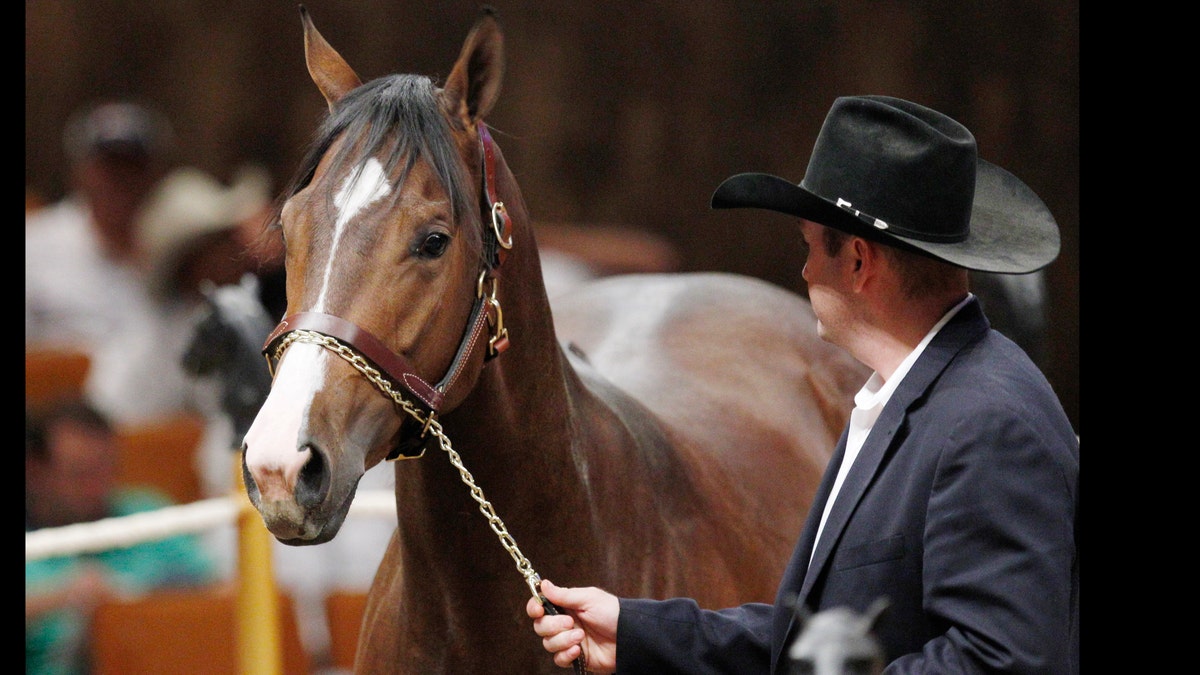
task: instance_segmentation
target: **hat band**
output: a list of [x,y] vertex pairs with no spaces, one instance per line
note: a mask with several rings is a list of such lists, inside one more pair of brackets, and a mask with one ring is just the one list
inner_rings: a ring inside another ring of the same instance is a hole
[[933,234],[926,232],[920,232],[892,224],[854,208],[851,202],[840,197],[836,198],[836,205],[869,226],[882,231],[886,231],[892,234],[927,242],[957,242],[964,241],[967,237],[967,233],[942,235]]

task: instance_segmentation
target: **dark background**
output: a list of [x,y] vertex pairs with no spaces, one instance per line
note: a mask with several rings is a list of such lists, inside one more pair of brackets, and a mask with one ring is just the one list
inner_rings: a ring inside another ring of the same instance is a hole
[[[507,72],[500,101],[488,121],[518,178],[535,221],[608,224],[646,229],[676,245],[685,270],[721,270],[751,274],[804,293],[794,220],[755,210],[712,212],[707,199],[722,178],[744,170],[766,171],[799,181],[824,115],[836,96],[882,93],[915,100],[952,115],[975,132],[982,156],[1020,176],[1045,200],[1062,228],[1062,254],[1047,270],[1049,341],[1044,367],[1078,433],[1079,424],[1079,20],[1077,0],[995,0],[639,1],[583,2],[494,1],[506,34]],[[296,2],[240,0],[39,0],[25,3],[26,191],[43,200],[57,199],[65,190],[60,129],[72,109],[98,98],[129,95],[164,109],[177,129],[177,161],[206,169],[225,180],[243,161],[265,163],[280,184],[290,175],[326,108],[304,65],[301,24]],[[306,3],[319,30],[365,80],[398,71],[445,77],[480,9],[474,1],[312,0]]]

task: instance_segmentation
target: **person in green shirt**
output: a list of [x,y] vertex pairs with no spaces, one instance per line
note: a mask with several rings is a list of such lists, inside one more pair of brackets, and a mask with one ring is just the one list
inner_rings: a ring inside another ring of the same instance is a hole
[[[93,610],[102,602],[170,587],[197,586],[217,582],[217,566],[196,535],[178,535],[125,547],[91,553],[49,557],[26,562],[26,675],[83,675],[89,672],[89,622]],[[148,488],[122,486],[118,481],[118,438],[109,420],[85,402],[72,400],[41,411],[26,411],[26,532],[128,515],[172,505],[172,501],[164,494]]]

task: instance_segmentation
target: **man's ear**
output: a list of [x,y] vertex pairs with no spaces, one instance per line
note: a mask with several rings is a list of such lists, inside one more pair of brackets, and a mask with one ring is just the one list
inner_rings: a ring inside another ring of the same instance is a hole
[[849,262],[853,264],[854,280],[854,288],[861,291],[867,279],[875,274],[882,257],[878,244],[860,237],[852,237],[846,252],[852,257]]
[[852,257],[855,271],[861,271],[865,262],[873,260],[875,253],[873,243],[860,237],[852,237],[850,241],[849,251]]

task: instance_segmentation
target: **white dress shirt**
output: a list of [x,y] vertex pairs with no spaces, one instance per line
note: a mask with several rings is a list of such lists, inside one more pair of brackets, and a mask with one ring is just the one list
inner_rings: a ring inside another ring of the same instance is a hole
[[866,383],[855,395],[855,407],[851,412],[846,450],[829,497],[825,504],[810,560],[817,547],[826,522],[846,477],[879,415],[900,382],[936,334],[974,295],[970,294],[950,310],[935,324],[914,349],[899,365],[886,382],[878,372],[873,372]]

